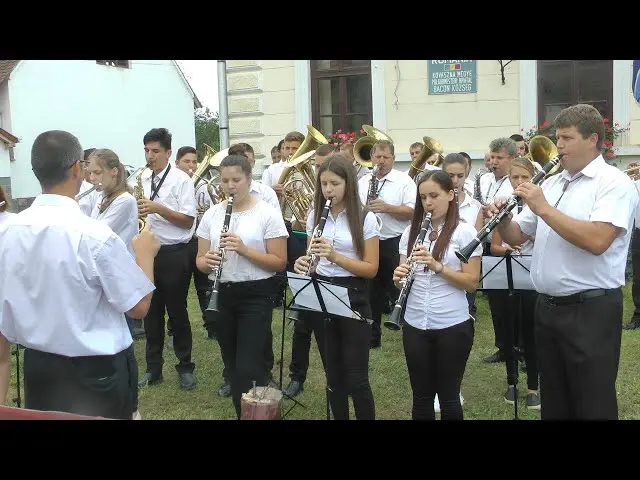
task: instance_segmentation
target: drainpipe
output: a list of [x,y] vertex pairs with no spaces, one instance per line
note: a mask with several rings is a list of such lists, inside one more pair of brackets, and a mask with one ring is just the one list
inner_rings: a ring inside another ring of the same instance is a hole
[[218,88],[219,104],[219,124],[220,146],[220,151],[229,147],[229,129],[228,110],[227,93],[226,60],[217,60],[217,67]]

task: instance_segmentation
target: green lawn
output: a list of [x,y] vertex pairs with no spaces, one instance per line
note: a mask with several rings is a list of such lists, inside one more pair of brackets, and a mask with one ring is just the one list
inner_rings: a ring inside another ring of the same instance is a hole
[[[140,409],[144,419],[235,419],[235,413],[230,400],[217,397],[215,393],[221,382],[222,363],[217,342],[206,339],[193,287],[189,297],[189,308],[193,331],[193,357],[196,364],[197,388],[189,393],[179,390],[177,376],[173,366],[176,362],[173,352],[165,348],[164,384],[140,389]],[[506,375],[504,364],[485,364],[481,359],[494,352],[492,325],[486,300],[479,295],[475,341],[467,366],[462,388],[465,403],[463,408],[466,419],[513,419],[514,407],[505,403],[503,397],[506,387]],[[377,419],[410,419],[411,405],[411,392],[402,347],[400,332],[393,332],[383,328],[382,348],[370,351],[370,377],[376,405]],[[618,383],[619,410],[621,419],[640,419],[640,331],[624,331],[623,335]],[[296,405],[286,419],[325,419],[325,379],[316,344],[313,338],[309,370],[304,392],[295,398],[307,408]],[[274,310],[273,324],[275,359],[274,376],[278,381],[282,320],[282,309]],[[526,374],[521,373],[519,385],[519,418],[524,419],[538,419],[540,412],[528,411],[524,406],[526,387]],[[283,383],[288,384],[288,365],[290,360],[292,325],[288,323],[285,328]],[[630,317],[633,308],[629,285],[625,290],[625,325]],[[144,359],[144,340],[137,340],[136,353],[142,374],[145,370]],[[11,401],[15,396],[15,367],[6,404],[13,405]],[[285,400],[282,407],[287,411],[293,402]]]

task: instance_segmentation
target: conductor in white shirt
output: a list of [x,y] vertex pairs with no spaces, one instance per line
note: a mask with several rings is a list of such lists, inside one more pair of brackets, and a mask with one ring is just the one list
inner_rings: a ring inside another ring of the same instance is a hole
[[[620,353],[623,307],[622,287],[625,283],[626,261],[638,195],[630,178],[619,170],[605,162],[601,154],[605,130],[603,119],[597,109],[590,105],[578,104],[562,110],[555,119],[557,146],[564,171],[545,180],[541,186],[523,182],[513,193],[524,199],[527,206],[512,220],[510,215],[497,227],[502,239],[511,245],[520,245],[529,237],[535,237],[532,256],[531,280],[539,294],[536,306],[536,341],[540,375],[541,413],[542,419],[618,419],[616,384]],[[497,200],[488,210],[495,214],[505,201]]]
[[179,377],[180,389],[191,390],[197,386],[194,374],[195,365],[192,361],[192,333],[187,308],[187,297],[191,279],[190,256],[189,244],[195,229],[196,210],[194,184],[187,174],[169,163],[172,136],[166,128],[154,128],[145,134],[143,140],[146,158],[149,168],[143,172],[141,177],[146,199],[138,200],[139,213],[147,216],[146,221],[153,229],[161,244],[154,267],[156,287],[149,311],[144,321],[146,336],[146,356],[147,370],[140,382],[140,386],[156,384],[163,381],[163,350],[165,334],[165,309],[172,320],[174,352],[179,362],[175,367]]
[[[24,364],[25,408],[34,410],[57,411],[119,419],[131,419],[133,414],[127,350],[133,341],[125,319],[125,313],[135,318],[142,318],[149,308],[153,290],[153,263],[160,244],[151,232],[145,230],[133,240],[134,260],[122,239],[107,226],[83,214],[75,199],[84,177],[80,163],[83,153],[78,139],[67,131],[49,131],[39,135],[34,142],[31,153],[32,169],[44,192],[36,198],[31,206],[0,225],[0,329],[0,352],[6,351],[9,342],[25,346]],[[0,391],[6,392],[7,376],[0,377]]]

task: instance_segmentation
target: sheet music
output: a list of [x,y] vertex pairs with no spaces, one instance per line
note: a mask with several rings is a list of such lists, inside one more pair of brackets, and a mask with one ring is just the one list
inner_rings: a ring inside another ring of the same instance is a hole
[[[482,290],[508,290],[507,263],[506,257],[482,256]],[[513,279],[513,290],[535,290],[530,276],[531,260],[531,255],[518,255],[511,258],[511,267]]]
[[[339,316],[358,319],[362,319],[352,311],[347,288],[335,285],[325,283],[319,280],[319,290],[328,313]],[[321,312],[322,310],[314,285],[310,283],[311,277],[291,272],[287,272],[288,280],[288,284],[293,294],[296,295],[294,304]]]

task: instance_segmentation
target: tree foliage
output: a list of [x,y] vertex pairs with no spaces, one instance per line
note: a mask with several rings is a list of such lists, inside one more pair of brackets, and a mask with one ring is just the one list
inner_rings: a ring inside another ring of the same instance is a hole
[[220,149],[219,122],[219,117],[218,112],[213,113],[207,108],[203,109],[195,109],[195,125],[196,147],[198,154],[198,163],[202,160],[205,150],[204,144],[206,143],[217,151],[221,150]]

